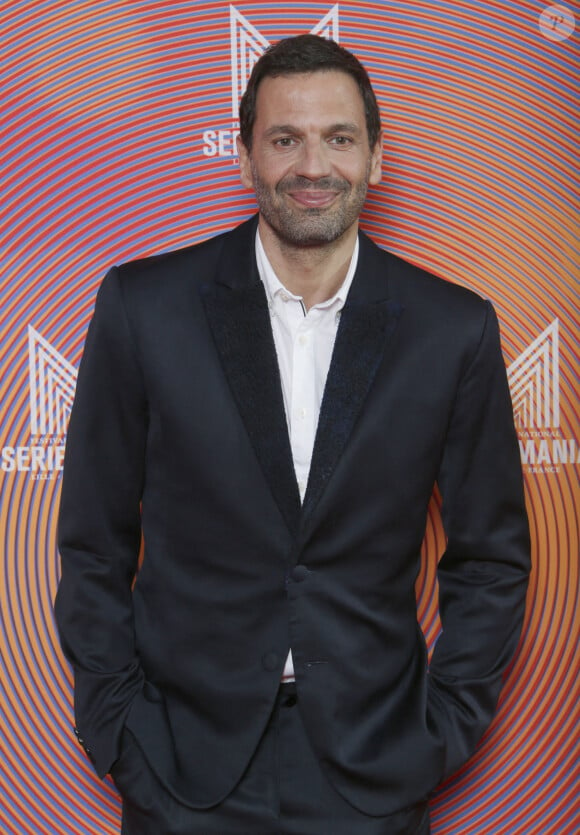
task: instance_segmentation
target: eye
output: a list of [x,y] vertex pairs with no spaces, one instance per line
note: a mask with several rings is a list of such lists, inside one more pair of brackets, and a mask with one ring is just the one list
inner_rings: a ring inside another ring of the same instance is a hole
[[352,138],[347,136],[341,135],[337,135],[330,138],[330,143],[342,147],[350,146],[353,142]]
[[278,138],[280,139],[275,140],[274,144],[278,147],[287,148],[292,146],[296,140],[292,137],[287,136],[283,137]]

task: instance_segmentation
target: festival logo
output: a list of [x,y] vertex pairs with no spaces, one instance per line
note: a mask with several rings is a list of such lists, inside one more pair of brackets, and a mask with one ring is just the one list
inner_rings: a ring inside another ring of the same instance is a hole
[[30,325],[28,331],[29,399],[31,444],[23,446],[6,446],[2,448],[1,469],[6,472],[30,472],[36,480],[49,480],[62,470],[67,426],[73,402],[77,373],[74,367],[43,337]]
[[579,452],[576,439],[563,439],[560,428],[560,378],[559,355],[559,323],[556,318],[508,368],[508,377],[512,398],[516,427],[518,431],[522,463],[528,473],[559,472],[561,465],[579,463]]
[[[508,368],[508,377],[519,441],[522,464],[528,473],[558,473],[562,465],[580,463],[580,448],[575,438],[563,438],[560,427],[559,323],[556,318]],[[29,400],[31,444],[23,446],[6,446],[2,448],[0,467],[5,472],[31,472],[36,479],[49,479],[62,470],[67,426],[73,402],[77,371],[44,337],[29,325],[28,332]]]
[[[269,41],[264,37],[252,23],[233,6],[230,7],[231,79],[232,125],[228,128],[207,129],[203,134],[203,154],[208,157],[217,156],[227,158],[237,157],[236,140],[239,133],[239,122],[238,117],[240,100],[246,88],[253,66],[269,45]],[[310,31],[314,34],[339,42],[339,4],[337,3],[329,11]]]

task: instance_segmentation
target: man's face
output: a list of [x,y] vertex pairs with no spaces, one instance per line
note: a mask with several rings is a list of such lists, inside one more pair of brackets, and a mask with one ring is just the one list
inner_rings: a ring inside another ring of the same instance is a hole
[[355,81],[340,70],[264,78],[258,89],[251,153],[238,141],[242,182],[246,187],[254,189],[262,218],[282,243],[294,246],[314,246],[334,242],[356,223],[364,203],[368,185],[378,183],[380,179],[381,145],[379,141],[373,150],[369,145],[362,97]]

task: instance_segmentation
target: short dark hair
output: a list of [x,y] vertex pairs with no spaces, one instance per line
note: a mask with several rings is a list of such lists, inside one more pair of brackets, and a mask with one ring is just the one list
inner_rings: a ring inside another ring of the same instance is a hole
[[258,60],[254,66],[245,92],[240,103],[240,136],[245,147],[250,151],[252,143],[252,134],[256,116],[256,104],[258,88],[264,78],[306,73],[338,70],[351,76],[359,88],[363,101],[369,144],[372,149],[377,142],[381,128],[380,115],[375,95],[367,72],[358,59],[350,52],[331,40],[313,34],[305,34],[284,39],[269,47]]

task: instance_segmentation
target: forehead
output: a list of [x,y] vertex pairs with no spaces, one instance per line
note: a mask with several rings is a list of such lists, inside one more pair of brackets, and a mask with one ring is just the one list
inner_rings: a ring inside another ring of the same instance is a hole
[[257,91],[255,128],[266,129],[273,124],[293,124],[330,122],[334,123],[349,122],[365,127],[365,117],[363,99],[357,84],[349,74],[340,71],[331,70],[263,78]]

